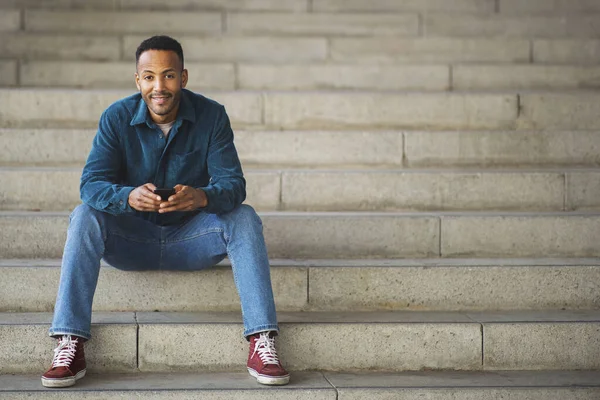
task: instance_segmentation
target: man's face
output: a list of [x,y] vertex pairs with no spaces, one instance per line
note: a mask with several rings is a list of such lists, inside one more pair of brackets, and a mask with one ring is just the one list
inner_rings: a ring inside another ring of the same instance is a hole
[[186,86],[188,77],[187,70],[182,69],[182,65],[177,54],[173,51],[161,50],[149,50],[141,53],[137,66],[137,71],[135,75],[136,81],[136,85],[142,96],[150,112],[152,120],[157,123],[167,123],[173,121],[176,117],[179,106],[181,95],[181,89]]

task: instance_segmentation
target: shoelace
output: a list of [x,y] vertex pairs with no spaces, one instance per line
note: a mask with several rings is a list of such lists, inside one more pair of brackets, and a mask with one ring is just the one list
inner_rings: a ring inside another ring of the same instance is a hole
[[52,365],[52,368],[61,367],[69,367],[71,364],[75,355],[77,348],[78,339],[74,339],[69,335],[67,336],[62,336],[62,337],[57,348],[54,349],[54,357]]
[[264,365],[271,364],[278,365],[279,362],[275,347],[274,339],[269,337],[269,333],[263,332],[255,342],[255,347],[252,356],[258,352],[260,359]]

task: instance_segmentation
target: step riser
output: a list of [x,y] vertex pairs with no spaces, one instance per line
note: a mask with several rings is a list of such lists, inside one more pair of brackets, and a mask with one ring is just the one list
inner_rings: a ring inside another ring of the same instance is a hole
[[[240,311],[240,302],[230,268],[217,268],[206,271],[190,273],[162,272],[126,272],[107,267],[102,268],[94,300],[94,311],[225,311]],[[0,286],[0,311],[17,312],[49,312],[53,310],[59,281],[60,271],[59,267],[25,268],[0,268],[4,278]],[[308,268],[271,268],[272,284],[276,299],[277,309],[281,311],[300,311],[308,308],[307,296],[308,290]]]
[[595,94],[586,93],[572,94],[525,94],[520,96],[521,114],[518,123],[518,128],[555,130],[568,129],[594,129],[600,126],[600,121],[597,117],[600,113],[600,97]]
[[[314,310],[319,311],[416,310],[457,311],[461,310],[560,309],[600,309],[596,285],[591,283],[600,281],[600,266],[556,267],[438,267],[408,267],[396,268],[374,267],[306,268],[272,267],[271,274],[278,311]],[[230,269],[224,268],[194,273],[156,272],[125,272],[103,267],[94,302],[94,311],[238,311],[240,306]],[[3,280],[0,284],[0,312],[49,312],[53,309],[58,286],[60,267],[2,267]]]
[[[391,91],[396,90],[432,90],[443,91],[449,88],[449,66],[354,66],[349,64],[332,66],[323,64],[293,65],[276,66],[226,63],[216,64],[185,63],[189,73],[188,88],[202,91],[209,89],[231,90],[235,88],[245,90],[281,90],[354,89]],[[23,62],[19,72],[21,86],[107,88],[136,90],[132,73],[134,66],[132,62],[119,63],[44,62]],[[593,78],[593,72],[573,70],[566,79],[573,87]],[[17,85],[16,74],[7,72],[15,68],[14,61],[6,62],[7,76],[2,78],[8,84]],[[111,71],[111,75],[107,77],[107,71]]]
[[[595,215],[561,216],[441,216],[404,216],[391,214],[374,216],[364,215],[318,215],[294,216],[263,214],[265,237],[271,258],[322,258],[333,259],[369,258],[484,257],[599,257],[600,253],[596,241],[600,234],[600,217]],[[2,258],[60,258],[65,241],[68,219],[65,214],[54,216],[38,216],[32,215],[0,216],[0,253]]]
[[[159,26],[171,35],[179,34],[214,35],[226,34],[243,36],[255,34],[274,35],[284,34],[291,35],[340,35],[344,36],[367,35],[419,36],[419,16],[415,14],[354,14],[274,13],[269,12],[255,13],[186,12],[142,11],[99,12],[26,10],[24,30],[28,32],[40,32],[100,34],[154,34],[153,26]],[[586,30],[580,28],[572,32],[566,31],[564,34],[593,35],[594,31],[590,29]],[[12,19],[7,24],[8,29],[15,27]],[[544,22],[557,24],[556,19]]]
[[293,11],[300,12],[310,10],[317,12],[368,12],[447,11],[469,13],[480,13],[489,14],[498,11],[507,15],[528,13],[533,14],[589,12],[600,12],[600,6],[593,0],[555,0],[551,2],[544,0],[532,0],[525,2],[518,0],[501,0],[497,2],[493,0],[414,0],[392,1],[382,0],[368,3],[361,0],[314,0],[310,8],[308,0],[273,0],[245,1],[241,3],[234,0],[223,1],[209,0],[174,0],[167,3],[158,0],[28,0],[4,0],[1,6],[10,7],[23,6],[48,9],[84,9],[107,10],[127,9],[180,10],[233,10],[262,11]]
[[[512,210],[517,211],[556,211],[600,208],[600,185],[590,185],[590,182],[597,182],[600,175],[594,172],[570,173],[501,173],[353,172],[349,171],[315,172],[262,172],[250,170],[246,172],[247,186],[247,203],[259,210],[270,211],[381,211],[385,210],[426,211]],[[80,171],[75,169],[66,171],[20,170],[0,169],[0,186],[5,190],[0,196],[0,210],[31,210],[62,211],[71,210],[81,203],[79,196]]]
[[[0,171],[0,185],[6,187],[6,192],[0,194],[0,209],[7,210],[43,210],[58,211],[71,210],[81,203],[79,195],[80,170],[56,173],[39,171],[22,174],[16,173],[2,174]],[[247,203],[253,205],[256,209],[273,211],[280,208],[280,174],[276,172],[268,173],[260,172],[245,174],[247,182]]]
[[[318,61],[359,63],[370,62],[397,63],[497,62],[501,63],[562,62],[561,52],[567,51],[578,56],[578,61],[592,62],[598,59],[597,55],[585,51],[585,46],[599,42],[592,39],[537,39],[533,40],[514,38],[503,39],[493,38],[439,38],[431,37],[409,38],[389,36],[358,38],[346,38],[318,36],[295,36],[285,37],[281,35],[201,37],[176,35],[184,50],[186,61],[192,61],[274,63],[288,63]],[[5,33],[6,39],[0,45],[4,58],[18,58],[26,60],[55,60],[134,61],[136,48],[148,35],[107,36],[66,34]],[[564,42],[577,44],[580,48],[569,50]]]
[[[385,91],[408,90],[446,91],[451,87],[455,90],[548,89],[571,89],[596,88],[600,86],[600,68],[594,67],[530,65],[463,65],[447,66],[443,65],[397,66],[375,65],[354,66],[350,64],[328,65],[311,64],[305,65],[284,65],[278,66],[222,63],[218,64],[186,63],[186,67],[190,72],[187,87],[192,89],[245,90],[339,90],[353,89]],[[132,73],[133,67],[132,63],[48,62],[38,61],[22,62],[17,72],[16,60],[0,61],[0,71],[5,72],[0,78],[0,85],[48,87],[62,87],[136,90]],[[111,75],[107,77],[107,71],[111,71]]]
[[309,10],[307,0],[245,0],[243,3],[238,0],[173,0],[167,3],[155,0],[35,0],[3,0],[2,6],[11,7],[23,6],[32,8],[53,9],[117,10],[122,9],[137,10],[146,8],[151,10],[166,9],[177,9],[181,10],[198,9],[207,11],[222,10],[234,10],[263,11],[267,10],[300,12]]
[[356,389],[352,388],[340,388],[336,390],[318,389],[296,389],[292,391],[287,390],[274,392],[274,389],[252,390],[188,390],[184,391],[176,390],[147,391],[137,390],[120,391],[116,390],[104,391],[100,390],[96,391],[86,388],[86,392],[30,392],[26,391],[6,394],[0,393],[0,399],[20,400],[51,399],[80,400],[108,400],[130,398],[141,398],[155,400],[190,400],[200,398],[207,400],[219,400],[223,399],[240,400],[360,400],[368,399],[373,400],[411,400],[419,398],[425,398],[429,400],[494,400],[499,399],[522,400],[596,400],[600,394],[600,389],[590,388],[520,388],[498,389],[489,388],[477,389],[473,388],[457,389],[452,388],[414,389],[395,388],[391,389],[379,388]]
[[[514,127],[517,114],[517,99],[515,95],[451,94],[390,94],[366,93],[324,93],[320,94],[304,93],[258,93],[214,92],[205,94],[226,105],[232,123],[249,125],[264,124],[271,127],[291,129],[346,128],[382,128],[407,127],[498,129]],[[1,90],[0,103],[8,104],[8,108],[0,111],[0,125],[4,127],[42,126],[77,126],[97,124],[97,120],[104,109],[113,102],[132,93],[123,91],[97,92],[54,90],[45,91],[23,90]],[[32,115],[30,110],[37,107],[36,115]]]
[[499,11],[502,13],[512,13],[516,14],[529,13],[547,13],[584,12],[595,12],[600,11],[600,4],[593,0],[555,0],[551,2],[544,0],[529,0],[525,2],[518,0],[500,0],[499,7]]
[[[113,390],[107,391],[99,390],[95,391],[87,388],[85,392],[75,391],[65,391],[55,392],[59,389],[53,389],[54,392],[23,392],[4,394],[0,393],[0,399],[23,400],[47,399],[72,400],[117,400],[139,398],[154,400],[193,400],[197,399],[210,400],[220,400],[224,399],[233,400],[334,400],[343,399],[337,397],[335,389],[300,389],[277,391],[273,389],[251,390],[219,389],[199,390],[156,390],[152,391],[140,390]],[[579,400],[579,398],[563,397],[564,400]],[[593,389],[590,393],[597,393]]]
[[[47,325],[0,325],[0,338],[4,344],[0,346],[4,351],[0,359],[2,361],[1,374],[12,373],[43,373],[51,364],[56,341],[48,338],[48,330],[50,326],[49,321]],[[131,320],[130,324],[93,325],[92,330],[93,340],[86,344],[85,349],[88,372],[136,372],[137,355],[136,351],[137,329],[131,313]]]
[[[280,356],[290,370],[322,369],[332,370],[383,369],[393,371],[431,369],[484,370],[596,369],[600,368],[598,347],[600,322],[542,323],[506,323],[484,324],[474,323],[295,323],[281,323],[281,336],[278,347]],[[138,355],[140,371],[223,371],[243,369],[247,357],[248,345],[241,335],[242,327],[239,323],[178,324],[146,324],[142,322],[138,327],[133,323],[129,325],[100,325],[92,327],[94,338],[86,347],[91,372],[134,372]],[[50,361],[54,344],[49,340],[41,340],[49,325],[1,325],[0,337],[11,345],[12,351],[3,352],[1,373],[37,373]],[[206,338],[220,338],[207,346]],[[8,338],[19,337],[17,342]],[[33,348],[30,343],[40,343]]]
[[533,388],[487,389],[472,388],[458,389],[390,389],[350,389],[343,388],[338,390],[338,400],[362,400],[366,399],[379,400],[386,400],[390,399],[399,400],[410,400],[423,398],[430,400],[452,400],[456,399],[467,400],[495,400],[499,399],[522,400],[592,400],[597,398],[600,394],[600,389],[593,389]]
[[[480,37],[592,38],[600,36],[597,16],[578,15],[569,17],[560,16],[529,16],[525,17],[500,15],[485,16],[477,15],[449,15],[445,13],[426,13],[421,15],[414,13],[385,14],[364,12],[360,14],[352,13],[277,13],[269,12],[255,13],[233,12],[229,13],[213,12],[198,13],[175,11],[170,12],[158,11],[118,11],[108,12],[27,10],[24,14],[24,30],[28,32],[56,33],[115,34],[151,34],[155,32],[148,26],[162,25],[163,30],[171,34],[197,34],[278,35],[325,35],[348,36],[362,35],[369,36],[386,35],[415,37],[420,36],[419,17],[423,18],[422,30],[432,37],[446,36],[453,37]],[[0,21],[0,30],[19,32],[21,17],[18,10],[10,10]]]
[[600,63],[600,40],[570,40],[566,39],[558,40],[550,40],[541,39],[533,41],[532,61],[536,63],[545,63],[568,64],[574,65],[579,64],[596,64]]
[[[106,63],[54,62],[22,62],[19,71],[19,84],[23,86],[46,87],[56,86],[63,87],[110,89],[129,89],[132,93],[137,91],[134,74],[136,72],[134,63]],[[186,68],[190,71],[187,86],[193,88],[231,90],[235,89],[236,81],[235,65],[231,63],[199,64],[186,62]]]
[[[510,129],[516,126],[523,130],[539,129],[556,130],[599,129],[600,100],[597,94],[520,94],[520,115],[518,115],[516,95],[436,93],[423,94],[343,93],[290,93],[214,92],[214,99],[226,105],[231,119],[237,125],[264,125],[275,128],[298,129],[340,128],[349,129],[397,128],[458,129]],[[0,103],[9,105],[0,111],[0,126],[5,127],[41,126],[46,127],[93,126],[104,109],[113,102],[132,93],[123,91],[100,92],[53,90],[42,91],[26,90],[0,90]],[[31,114],[31,109],[37,109],[36,115]]]
[[[595,167],[600,164],[600,135],[594,131],[568,132],[509,132],[355,132],[319,131],[293,132],[250,132],[241,130],[235,132],[236,147],[243,165],[254,164],[294,167],[358,166],[421,167],[476,166],[480,167],[567,166],[584,166]],[[0,152],[0,165],[70,165],[82,167],[90,150],[95,130],[0,130],[0,142],[3,146]]]
[[[514,128],[517,112],[517,99],[516,95],[472,94],[391,94],[367,93],[256,93],[216,92],[205,94],[226,105],[233,124],[257,125],[264,124],[271,127],[291,129],[346,128],[381,128],[408,127],[493,129]],[[1,90],[0,103],[9,105],[7,109],[0,110],[0,126],[5,127],[39,126],[48,127],[89,126],[95,124],[103,110],[115,101],[132,93],[123,91],[96,92],[55,90],[42,91],[26,90]],[[30,110],[35,108],[37,112],[33,116]]]

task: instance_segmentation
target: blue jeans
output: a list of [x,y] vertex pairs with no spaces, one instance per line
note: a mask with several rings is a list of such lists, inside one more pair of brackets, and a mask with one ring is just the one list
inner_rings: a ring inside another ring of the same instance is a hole
[[220,215],[200,213],[181,225],[160,226],[133,216],[116,216],[95,210],[86,205],[79,205],[71,215],[63,257],[60,281],[52,326],[49,332],[51,336],[70,334],[90,339],[90,332],[93,296],[97,285],[102,257],[109,265],[122,270],[180,270],[184,271],[201,270],[215,265],[228,255],[231,262],[235,283],[240,297],[245,336],[264,331],[278,331],[278,327],[271,283],[269,262],[260,219],[252,207],[243,204],[227,214]]

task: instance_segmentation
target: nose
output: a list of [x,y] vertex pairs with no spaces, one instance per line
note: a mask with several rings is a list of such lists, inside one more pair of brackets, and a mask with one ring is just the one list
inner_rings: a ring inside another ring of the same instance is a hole
[[154,81],[154,90],[157,91],[161,91],[164,87],[164,79],[161,77],[157,77]]

